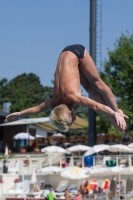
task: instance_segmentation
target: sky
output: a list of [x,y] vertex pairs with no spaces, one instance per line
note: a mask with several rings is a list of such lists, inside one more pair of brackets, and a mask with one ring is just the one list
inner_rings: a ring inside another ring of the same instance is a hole
[[[0,0],[0,79],[5,78],[10,80],[23,73],[33,73],[40,77],[41,83],[45,86],[52,86],[53,75],[55,71],[58,56],[65,46],[73,44],[83,44],[89,52],[89,30],[90,0],[74,0],[70,1],[66,0],[6,0]],[[97,0],[97,53],[97,67],[100,67],[100,62],[107,58],[107,48],[113,50],[116,39],[120,37],[121,33],[126,33],[126,31],[133,34],[133,0]],[[100,4],[101,6],[101,15],[100,12]],[[100,23],[100,19],[102,19],[102,23]],[[99,32],[101,28],[103,32]],[[100,41],[101,43],[101,47],[99,47]]]

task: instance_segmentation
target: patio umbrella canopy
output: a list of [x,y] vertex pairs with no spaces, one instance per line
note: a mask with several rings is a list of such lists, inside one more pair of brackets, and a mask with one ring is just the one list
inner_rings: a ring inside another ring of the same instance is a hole
[[117,145],[113,145],[109,146],[108,151],[113,152],[130,152],[130,148],[128,146],[120,144],[115,144]]
[[80,145],[75,145],[66,149],[68,152],[84,152],[90,149],[91,147],[84,145],[82,145],[78,144]]
[[54,173],[58,173],[62,171],[62,168],[54,166],[47,166],[49,167],[44,167],[36,170],[37,173],[42,173],[49,174]]
[[103,167],[98,167],[94,168],[93,167],[90,171],[89,169],[90,176],[94,176],[92,175],[99,176],[106,176],[110,174],[111,169],[106,167],[107,168]]
[[84,168],[74,167],[68,167],[64,169],[63,169],[60,174],[62,178],[63,177],[69,179],[85,179],[89,177],[90,175],[88,172],[87,174],[88,170]]
[[55,133],[57,134],[54,134],[50,137],[56,138],[60,138],[58,137],[62,138],[66,138],[65,137],[64,135],[60,133]]
[[131,143],[127,146],[130,148],[133,148],[133,143]]
[[113,175],[117,174],[115,175],[124,174],[122,175],[126,174],[124,175],[132,174],[133,172],[133,167],[126,167],[116,166],[114,167],[99,167],[93,168],[90,170],[88,170],[90,174],[91,177],[92,175],[99,176],[105,176]]
[[[110,168],[110,173],[113,174],[124,174],[125,173],[126,174],[128,172],[129,168],[117,166],[113,167]],[[131,171],[130,172],[131,174]]]
[[5,151],[4,155],[7,156],[8,156],[8,147],[6,145],[5,150]]
[[101,151],[108,150],[109,146],[110,145],[100,144],[99,145],[95,145],[88,150],[84,155],[85,156],[87,156],[92,155]]
[[68,152],[66,150],[60,147],[56,146],[49,146],[44,148],[43,149],[42,147],[41,152],[48,153],[62,153],[66,154]]
[[14,135],[13,139],[16,140],[22,140],[20,139],[27,140],[34,140],[36,138],[32,136],[28,133],[22,132],[23,133],[19,133],[15,135]]
[[132,175],[133,173],[133,166],[124,168],[126,170],[121,171],[121,174],[126,175]]
[[31,184],[35,184],[36,180],[37,182],[36,175],[34,167],[33,169],[30,181]]

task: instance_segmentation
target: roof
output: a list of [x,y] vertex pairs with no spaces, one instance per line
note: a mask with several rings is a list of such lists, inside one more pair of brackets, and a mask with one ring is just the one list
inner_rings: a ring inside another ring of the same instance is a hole
[[[0,124],[0,126],[8,126],[19,125],[34,124],[47,130],[57,130],[57,128],[53,126],[49,123],[49,117],[44,117],[40,118],[34,118],[22,119],[15,121],[7,123]],[[76,119],[74,123],[72,124],[71,129],[82,129],[88,127],[88,122],[85,120],[77,116],[76,115]]]
[[49,122],[49,117],[45,117],[41,118],[29,118],[19,119],[19,120],[6,123],[0,124],[0,126],[7,126],[18,125],[29,124],[33,124],[40,123]]

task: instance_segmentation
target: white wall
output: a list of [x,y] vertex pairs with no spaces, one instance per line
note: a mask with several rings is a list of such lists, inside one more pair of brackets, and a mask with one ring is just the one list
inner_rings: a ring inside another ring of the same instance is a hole
[[20,177],[19,176],[18,174],[2,174],[3,183],[2,184],[2,193],[8,192],[6,191],[12,188],[14,188],[15,183],[14,182],[15,179]]
[[40,135],[44,137],[47,137],[47,132],[57,133],[55,132],[57,131],[49,131],[38,126],[34,125],[31,125],[30,123],[29,128],[33,128],[36,129],[36,135]]

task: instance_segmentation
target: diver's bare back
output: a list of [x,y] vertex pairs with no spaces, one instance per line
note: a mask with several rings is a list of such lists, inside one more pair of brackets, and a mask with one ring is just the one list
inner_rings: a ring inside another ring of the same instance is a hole
[[58,60],[55,75],[55,79],[53,91],[53,96],[54,100],[57,104],[61,104],[63,103],[69,105],[73,104],[74,103],[71,99],[71,96],[78,94],[81,94],[80,85],[80,78],[78,66],[78,60],[75,54],[71,53],[73,52],[66,51],[61,53]]

